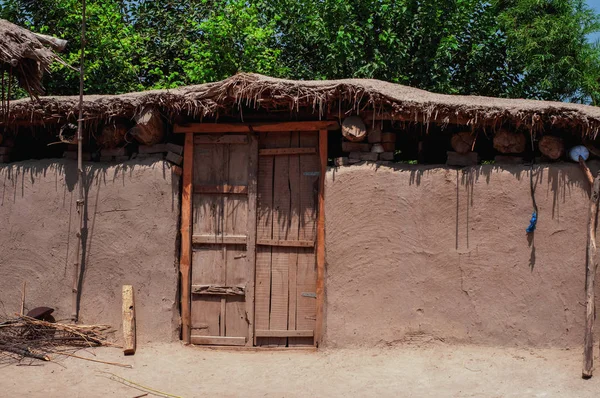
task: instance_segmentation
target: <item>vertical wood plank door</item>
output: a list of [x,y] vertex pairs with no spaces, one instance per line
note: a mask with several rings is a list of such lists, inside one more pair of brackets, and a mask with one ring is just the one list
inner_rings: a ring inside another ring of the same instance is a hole
[[315,256],[320,171],[319,150],[319,133],[315,131],[301,132],[265,132],[259,134],[256,240],[255,317],[255,346],[290,347],[314,345],[316,314],[316,285],[317,273]]
[[258,150],[256,137],[251,134],[220,134],[216,135],[196,135],[194,139],[193,168],[193,181],[192,250],[190,327],[192,344],[239,346],[253,344],[254,278],[256,219],[256,173]]

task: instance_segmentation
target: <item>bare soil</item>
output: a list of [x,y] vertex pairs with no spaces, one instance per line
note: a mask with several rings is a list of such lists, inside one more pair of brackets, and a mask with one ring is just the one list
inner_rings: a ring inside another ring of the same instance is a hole
[[388,396],[447,397],[597,397],[600,390],[600,374],[589,380],[580,378],[581,354],[580,350],[494,348],[473,346],[457,346],[434,342],[415,346],[404,346],[385,349],[355,349],[325,350],[317,352],[289,351],[243,351],[219,350],[184,346],[178,343],[166,343],[140,347],[134,356],[124,357],[119,349],[102,348],[86,352],[80,351],[80,355],[97,359],[131,364],[134,368],[128,369],[70,358],[60,359],[58,363],[47,363],[40,366],[20,366],[12,365],[1,368],[0,395],[8,397],[24,396],[31,397],[140,397],[146,392],[118,381],[112,374],[150,388],[181,397],[200,397],[209,395],[215,397],[331,397]]

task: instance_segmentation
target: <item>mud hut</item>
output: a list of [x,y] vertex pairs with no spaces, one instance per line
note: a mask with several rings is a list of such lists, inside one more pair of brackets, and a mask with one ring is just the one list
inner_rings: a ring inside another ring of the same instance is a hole
[[[432,340],[504,346],[580,347],[584,328],[586,230],[589,184],[575,162],[567,160],[566,149],[583,143],[593,150],[600,125],[600,109],[588,106],[553,102],[442,95],[376,80],[290,81],[253,74],[239,74],[218,82],[176,89],[84,97],[86,185],[81,321],[121,325],[121,285],[133,285],[136,294],[138,342],[178,339],[201,345],[295,347],[387,346]],[[57,319],[68,314],[70,288],[65,269],[74,261],[73,241],[76,172],[73,147],[59,140],[76,123],[78,97],[40,97],[39,101],[16,100],[0,129],[12,142],[10,162],[1,167],[0,234],[0,298],[6,312],[19,306],[21,281],[28,280],[30,305],[56,307]],[[538,210],[537,230],[526,233],[535,199]]]

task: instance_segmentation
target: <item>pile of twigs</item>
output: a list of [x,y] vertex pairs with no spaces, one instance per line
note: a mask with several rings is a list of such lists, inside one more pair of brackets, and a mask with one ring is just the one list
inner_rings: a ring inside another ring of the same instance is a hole
[[31,358],[49,362],[54,356],[63,355],[69,355],[69,351],[73,352],[86,347],[109,346],[114,345],[107,340],[107,335],[111,330],[110,326],[104,325],[85,325],[54,323],[44,321],[21,315],[17,315],[12,318],[0,318],[0,361],[7,362],[19,361],[25,358]]

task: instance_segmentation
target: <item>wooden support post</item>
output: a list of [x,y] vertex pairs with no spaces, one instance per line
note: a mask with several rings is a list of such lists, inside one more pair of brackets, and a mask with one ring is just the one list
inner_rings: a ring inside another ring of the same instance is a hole
[[583,379],[592,377],[593,369],[593,330],[595,318],[595,294],[594,290],[595,284],[595,276],[597,267],[596,254],[596,232],[598,209],[598,204],[600,193],[600,171],[594,181],[590,199],[587,241],[586,266],[586,314],[584,344],[584,355],[582,375]]
[[328,130],[319,130],[319,148],[320,170],[319,184],[318,207],[317,236],[316,258],[317,262],[316,301],[316,316],[315,333],[314,342],[317,347],[321,341],[324,325],[324,314],[325,293],[324,289],[325,267],[325,206],[324,197],[325,179],[327,168],[327,146]]
[[123,285],[122,290],[122,312],[123,332],[124,338],[123,351],[125,355],[131,355],[135,354],[136,348],[136,319],[135,315],[134,292],[132,285]]
[[191,239],[192,235],[191,227],[192,219],[192,190],[193,168],[193,133],[186,133],[184,149],[183,180],[183,184],[181,204],[181,242],[180,265],[181,291],[181,316],[182,320],[181,327],[182,340],[188,344],[190,343],[191,325],[191,314],[190,316],[191,304],[190,292],[191,284],[190,274],[192,251]]

